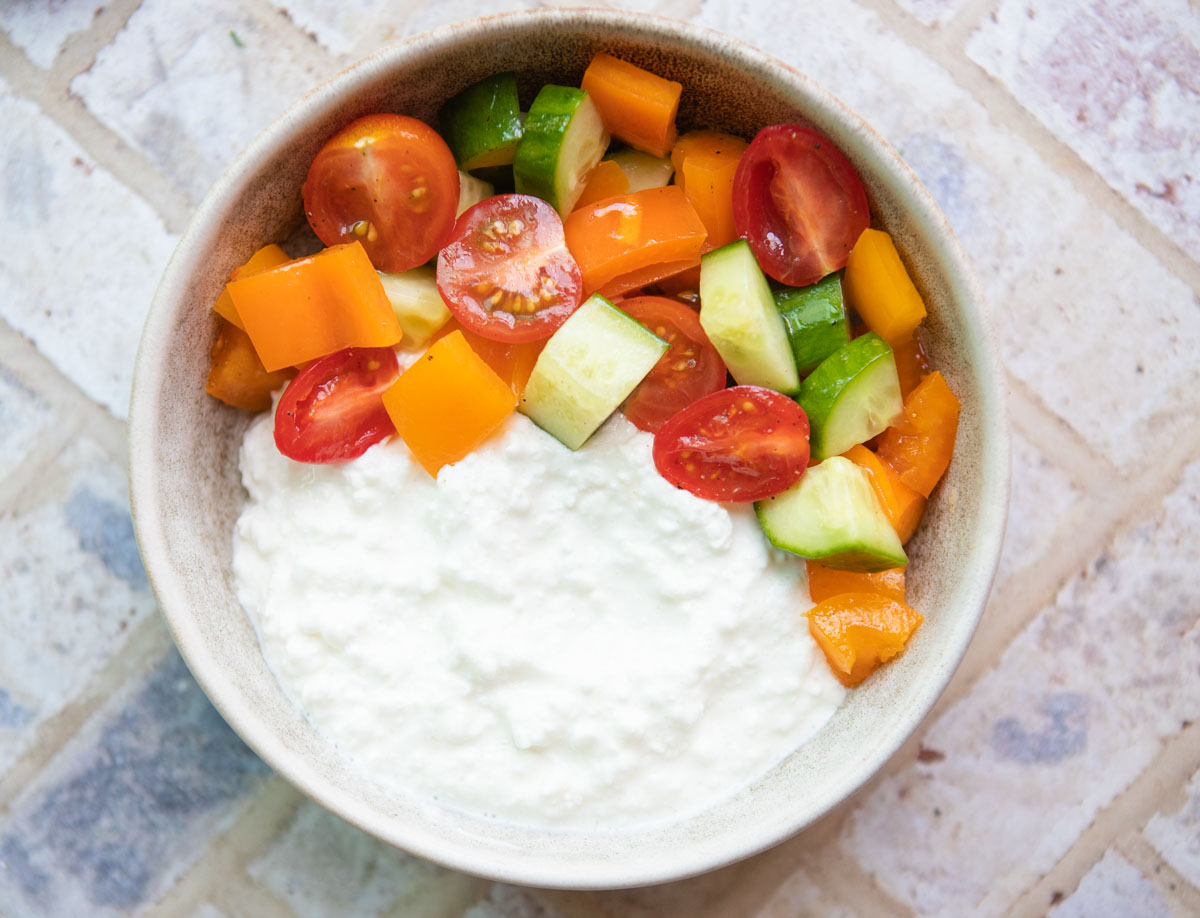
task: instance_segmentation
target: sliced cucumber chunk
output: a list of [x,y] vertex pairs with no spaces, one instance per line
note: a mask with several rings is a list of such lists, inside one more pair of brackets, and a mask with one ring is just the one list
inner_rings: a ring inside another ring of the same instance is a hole
[[669,159],[659,157],[631,148],[626,148],[610,154],[607,158],[617,163],[630,183],[629,193],[633,193],[651,188],[667,186],[674,172],[674,167]]
[[783,319],[798,371],[802,375],[808,374],[825,359],[851,340],[844,303],[840,273],[834,273],[810,286],[798,288],[773,285],[775,303]]
[[565,218],[571,211],[586,185],[587,176],[599,162],[608,146],[609,134],[594,103],[584,90],[550,84],[543,87],[532,104],[526,118],[523,137],[518,145],[513,165],[515,186],[518,193],[535,195],[547,201]]
[[432,337],[450,319],[451,315],[439,293],[436,283],[436,269],[431,265],[424,265],[399,274],[377,272],[403,332],[402,346],[410,349],[423,347]]
[[746,241],[738,240],[702,256],[700,279],[700,323],[737,383],[763,386],[792,396],[799,390],[800,381],[782,317],[777,308],[767,281]]
[[876,572],[906,565],[907,558],[902,545],[879,502],[866,470],[843,457],[835,456],[808,469],[795,486],[780,494],[754,505],[760,524],[771,543],[780,548],[808,559],[819,560],[823,566],[858,572]]
[[668,348],[668,344],[599,295],[593,295],[553,334],[540,354],[524,391],[519,410],[571,449],[578,449],[638,385]]
[[495,192],[492,184],[460,170],[459,174],[460,186],[460,195],[456,215],[459,216],[469,208],[489,197],[493,196]]
[[469,87],[446,103],[441,112],[443,135],[461,169],[467,170],[511,164],[523,132],[515,73],[505,73],[489,77]]
[[819,462],[831,456],[839,456],[854,445],[862,443],[883,432],[902,413],[903,401],[893,352],[883,339],[872,332],[856,338],[824,360],[804,381],[797,399],[808,415],[811,427],[810,442],[813,459]]

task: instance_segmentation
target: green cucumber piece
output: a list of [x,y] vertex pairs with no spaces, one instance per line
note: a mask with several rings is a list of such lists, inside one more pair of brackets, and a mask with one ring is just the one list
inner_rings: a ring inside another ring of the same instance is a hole
[[907,557],[899,538],[879,503],[867,471],[844,457],[835,456],[808,469],[796,485],[775,497],[755,503],[755,509],[760,523],[771,544],[802,557],[819,561],[824,566],[856,572],[877,572],[907,565]]
[[467,170],[511,164],[523,132],[515,73],[504,73],[489,77],[474,84],[447,102],[441,111],[444,138],[454,155],[460,169]]
[[668,344],[599,295],[593,295],[552,335],[539,356],[524,391],[519,410],[571,449],[578,449],[638,385],[668,348]]
[[438,290],[436,283],[436,268],[431,265],[424,265],[399,274],[378,272],[382,285],[402,329],[401,346],[411,349],[423,347],[449,320],[451,315]]
[[609,134],[593,101],[584,90],[550,84],[544,86],[535,99],[526,117],[524,133],[516,151],[513,167],[516,192],[541,197],[552,205],[564,219],[569,214],[584,189],[589,174],[600,161],[608,145]]
[[877,334],[871,332],[854,339],[824,360],[804,381],[797,399],[808,415],[811,428],[810,443],[813,459],[818,462],[832,456],[839,456],[854,445],[862,443],[883,432],[902,413],[903,403],[893,351]]
[[700,279],[700,323],[738,384],[759,385],[793,396],[800,389],[800,381],[782,317],[776,307],[769,285],[746,240],[737,240],[702,256]]
[[456,216],[460,216],[469,208],[495,194],[493,185],[481,179],[459,170],[460,193]]
[[802,375],[808,374],[825,359],[850,341],[850,337],[839,272],[830,275],[812,285],[799,288],[773,285],[773,293],[776,305],[783,319],[798,371]]
[[625,148],[609,155],[607,159],[616,162],[630,183],[629,193],[633,193],[651,188],[667,186],[674,173],[674,167],[669,159],[659,157],[631,148]]

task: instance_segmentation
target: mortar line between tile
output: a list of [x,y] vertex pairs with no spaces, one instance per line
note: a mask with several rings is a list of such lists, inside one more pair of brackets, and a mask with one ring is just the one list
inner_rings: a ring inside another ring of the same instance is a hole
[[[245,865],[255,859],[281,831],[304,800],[304,796],[279,775],[272,775],[228,830],[211,840],[208,847],[187,868],[172,887],[156,902],[148,904],[139,914],[140,918],[186,918],[200,905],[221,896],[224,885],[235,877],[241,888],[258,886],[245,871]],[[280,915],[292,916],[290,908],[271,893],[264,891],[281,908]]]
[[1158,810],[1164,790],[1180,785],[1200,766],[1200,727],[1189,725],[1165,743],[1157,756],[1132,783],[1101,811],[1054,866],[1018,898],[1008,910],[1008,918],[1039,918],[1044,915],[1055,892],[1061,892],[1064,898],[1076,889],[1081,879],[1103,855],[1119,836],[1127,832],[1137,832]]
[[156,612],[137,625],[118,649],[75,697],[58,712],[38,726],[31,747],[0,776],[0,819],[6,817],[15,798],[76,735],[121,686],[146,673],[168,652],[172,643]]
[[876,781],[907,768],[915,758],[925,736],[947,710],[965,698],[980,679],[998,666],[1007,647],[1036,617],[1041,610],[1053,603],[1058,592],[1118,537],[1160,512],[1164,500],[1178,485],[1188,465],[1200,454],[1200,419],[1179,438],[1180,449],[1174,451],[1175,461],[1156,479],[1135,478],[1124,487],[1083,502],[1059,524],[1050,543],[1059,547],[1054,565],[1039,565],[1036,561],[1013,573],[1006,582],[996,587],[979,628],[953,678],[913,736],[877,775]]
[[1115,482],[1121,480],[1121,472],[1108,457],[1094,449],[1081,434],[1060,415],[1053,411],[1026,382],[1009,371],[1006,376],[1010,392],[1009,405],[1013,426],[1059,468],[1090,495],[1102,495],[1109,492]]
[[1162,896],[1171,904],[1178,907],[1177,912],[1186,915],[1200,915],[1200,891],[1185,877],[1176,871],[1166,859],[1162,857],[1148,840],[1140,832],[1129,832],[1117,841],[1117,849],[1131,864],[1141,870],[1145,877],[1155,885]]
[[169,232],[179,233],[186,224],[192,209],[190,201],[177,187],[116,133],[92,115],[80,99],[70,93],[69,86],[53,84],[4,34],[0,33],[0,75],[17,95],[37,104],[41,111],[78,144],[91,159],[146,202],[160,217]]
[[68,87],[71,79],[79,73],[89,69],[100,50],[111,42],[124,27],[131,15],[141,6],[142,0],[108,0],[105,6],[101,7],[94,17],[92,23],[84,29],[70,36],[60,49],[48,71],[48,82],[53,86]]
[[213,898],[214,903],[225,913],[236,918],[251,916],[255,918],[298,918],[290,905],[273,892],[251,881],[240,871],[236,871],[224,877]]
[[1019,101],[1006,86],[968,56],[965,42],[980,22],[967,25],[965,14],[955,28],[944,30],[927,26],[889,0],[856,0],[862,5],[877,13],[885,25],[907,44],[945,70],[955,84],[983,107],[992,121],[1012,131],[1033,149],[1053,171],[1064,177],[1092,204],[1098,208],[1200,296],[1200,263],[1130,202],[1079,154]]

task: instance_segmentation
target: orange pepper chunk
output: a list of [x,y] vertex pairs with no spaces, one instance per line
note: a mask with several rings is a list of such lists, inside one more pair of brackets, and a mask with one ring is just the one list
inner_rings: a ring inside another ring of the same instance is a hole
[[610,133],[635,148],[659,157],[666,157],[676,137],[676,116],[682,91],[682,83],[669,80],[606,53],[596,53],[583,76],[580,87],[590,95]]
[[461,331],[454,331],[436,341],[422,357],[399,377],[383,394],[383,404],[397,431],[417,461],[435,478],[440,468],[463,458],[495,431],[515,408],[518,400],[513,391],[470,346]]
[[875,573],[859,573],[829,568],[812,561],[807,561],[807,568],[810,597],[814,603],[820,603],[832,597],[850,593],[868,593],[886,596],[900,602],[905,601],[905,568],[897,568]]
[[926,315],[924,303],[907,272],[891,238],[886,232],[868,228],[859,237],[850,253],[843,277],[843,287],[848,303],[859,315],[868,328],[878,334],[894,349],[912,334]]
[[[246,263],[232,271],[230,281],[243,277],[251,276],[282,264],[290,260],[286,253],[278,245],[270,244],[257,250]],[[213,309],[223,318],[244,331],[244,327],[226,287],[215,302]]]
[[564,223],[567,247],[580,265],[586,296],[596,291],[608,298],[698,265],[707,232],[703,223],[681,189],[676,186],[664,186],[607,199],[574,211]]
[[849,593],[828,598],[807,612],[810,632],[823,651],[835,676],[847,687],[858,685],[880,665],[900,653],[923,618],[917,611],[890,597],[873,593]]
[[870,480],[880,503],[902,543],[910,539],[920,522],[926,506],[926,498],[904,483],[896,471],[869,449],[860,444],[853,447],[842,455],[868,471]]
[[549,339],[543,339],[525,342],[503,342],[485,338],[459,324],[457,320],[453,318],[436,333],[432,343],[456,331],[462,334],[471,348],[512,390],[519,400],[522,395],[538,357]]
[[925,378],[906,398],[902,417],[881,436],[877,455],[897,472],[903,483],[927,497],[942,477],[952,457],[961,405],[939,372],[935,371]]
[[599,163],[592,172],[582,193],[575,205],[575,209],[592,204],[598,201],[627,193],[630,189],[629,179],[618,163],[611,160],[604,160]]
[[708,231],[705,252],[714,249],[733,241],[737,236],[733,215],[732,198],[733,180],[741,157],[748,145],[746,141],[736,136],[706,130],[691,132],[680,137],[672,150],[671,161],[675,168],[676,184],[682,188]]
[[361,243],[357,242],[332,246],[312,256],[291,261],[266,271],[232,281],[227,288],[258,354],[268,372],[295,365],[350,347],[383,347],[398,344],[403,333],[383,287]]
[[927,355],[917,333],[915,331],[909,338],[892,347],[897,369],[902,397],[906,398],[911,391],[929,374],[931,370]]
[[270,407],[272,394],[296,373],[291,367],[268,374],[262,364],[247,334],[234,324],[223,319],[218,319],[218,333],[210,352],[211,366],[206,385],[207,393],[232,406],[255,412],[263,411]]

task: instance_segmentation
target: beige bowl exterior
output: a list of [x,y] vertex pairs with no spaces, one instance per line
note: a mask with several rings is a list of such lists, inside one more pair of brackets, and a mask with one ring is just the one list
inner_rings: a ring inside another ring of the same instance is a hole
[[[723,35],[678,22],[613,11],[545,10],[502,15],[449,26],[385,49],[310,93],[267,129],[222,176],[197,212],[166,270],[147,319],[137,360],[130,417],[130,478],[136,532],[150,581],[186,663],[218,709],[252,748],[293,784],[338,815],[388,843],[450,867],[516,883],[548,887],[609,888],[667,881],[712,869],[772,846],[812,823],[858,788],[898,749],[933,705],[960,660],[981,614],[998,561],[1008,504],[1009,450],[1003,378],[984,301],[960,246],[934,201],[889,145],[835,98],[798,71]],[[355,771],[288,700],[265,663],[252,626],[235,598],[231,573],[231,533],[244,498],[236,458],[247,416],[205,396],[204,385],[215,321],[210,308],[230,271],[264,243],[285,239],[302,220],[299,190],[310,162],[324,140],[357,115],[397,110],[432,122],[440,103],[477,79],[504,70],[518,70],[526,98],[546,81],[576,84],[595,50],[609,51],[684,84],[680,127],[713,127],[749,137],[766,124],[801,120],[830,136],[859,169],[871,201],[874,224],[891,232],[930,310],[925,333],[932,360],[964,402],[954,459],[911,548],[910,601],[926,618],[907,652],[851,694],[818,736],[737,795],[693,818],[643,831],[579,834],[524,828],[461,813],[382,787]]]

